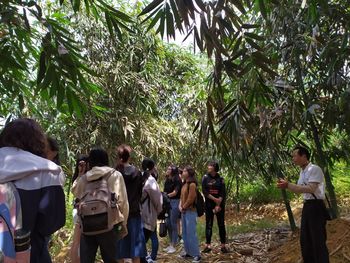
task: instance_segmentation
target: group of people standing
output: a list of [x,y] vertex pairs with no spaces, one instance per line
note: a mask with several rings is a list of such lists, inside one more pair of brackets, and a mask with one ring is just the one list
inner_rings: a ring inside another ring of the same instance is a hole
[[[167,168],[163,194],[158,184],[159,178],[155,162],[147,157],[142,162],[141,171],[131,163],[131,148],[127,145],[122,145],[116,148],[117,158],[117,165],[114,169],[110,165],[110,159],[106,151],[100,148],[93,148],[88,155],[79,157],[73,179],[74,183],[72,191],[76,199],[74,240],[72,252],[74,262],[94,263],[98,247],[104,262],[121,262],[125,259],[132,259],[132,262],[155,262],[158,251],[157,216],[162,211],[164,192],[170,200],[171,207],[167,221],[169,233],[169,245],[164,251],[170,254],[175,253],[179,240],[178,222],[181,217],[182,233],[184,249],[178,257],[191,258],[193,262],[200,262],[201,256],[196,229],[197,217],[196,203],[199,185],[195,171],[192,167],[186,166],[182,170],[172,164]],[[57,143],[44,134],[39,124],[32,119],[20,118],[6,124],[0,134],[0,188],[1,206],[9,209],[14,229],[13,233],[15,240],[17,232],[24,236],[29,236],[30,257],[20,262],[43,263],[51,262],[48,246],[51,235],[65,224],[65,198],[63,188],[65,178],[59,163]],[[327,215],[324,202],[325,196],[324,176],[321,168],[311,163],[309,151],[303,147],[296,147],[292,154],[294,163],[302,168],[298,184],[291,183],[284,179],[279,179],[277,187],[303,194],[304,202],[301,224],[301,247],[304,263],[329,263],[329,258],[326,242],[326,225]],[[205,199],[206,243],[202,253],[211,252],[211,243],[213,222],[216,215],[218,226],[222,253],[228,253],[226,245],[225,214],[226,192],[224,180],[219,173],[219,164],[215,162],[208,162],[207,172],[201,179],[201,188]],[[113,228],[103,233],[92,235],[84,235],[84,220],[79,212],[81,201],[86,195],[86,190],[91,182],[96,182],[103,179],[105,180],[119,213],[117,217],[113,217]],[[1,259],[12,258],[17,255],[8,250],[10,244],[1,240],[0,245]],[[146,245],[149,238],[152,242],[152,252],[147,256]],[[4,231],[3,216],[0,229]],[[1,230],[0,235],[5,236]]]
[[[118,196],[117,201],[124,218],[121,227],[102,234],[92,235],[85,235],[79,232],[81,221],[76,216],[75,244],[80,243],[80,249],[76,244],[72,250],[72,256],[77,259],[76,262],[94,262],[98,246],[104,262],[121,262],[125,259],[130,259],[134,262],[156,262],[159,245],[157,231],[157,218],[163,207],[163,194],[170,200],[170,208],[167,212],[167,226],[169,238],[169,245],[164,251],[170,254],[177,252],[176,247],[182,237],[184,249],[178,257],[192,258],[192,262],[200,262],[201,258],[198,239],[196,231],[197,219],[196,203],[198,191],[198,184],[195,171],[190,165],[181,169],[174,165],[170,165],[167,169],[163,192],[157,182],[159,178],[155,162],[149,158],[142,160],[141,171],[130,162],[131,148],[127,145],[120,145],[116,150],[118,160],[116,169],[109,167],[108,154],[102,149],[92,149],[88,156],[80,157],[77,161],[77,168],[73,178],[74,182],[72,191],[78,203],[85,193],[86,183],[109,175],[108,184]],[[203,253],[211,252],[210,248],[214,215],[217,215],[221,243],[222,243],[221,251],[224,253],[228,252],[226,245],[226,234],[224,222],[225,204],[226,193],[223,178],[218,174],[219,166],[217,162],[208,162],[208,173],[203,177],[202,184],[203,193],[206,200],[206,233],[207,243]],[[148,255],[146,249],[146,243],[151,239],[152,245],[152,252]],[[182,236],[179,232],[179,219],[182,227]],[[80,260],[77,255],[79,251]]]

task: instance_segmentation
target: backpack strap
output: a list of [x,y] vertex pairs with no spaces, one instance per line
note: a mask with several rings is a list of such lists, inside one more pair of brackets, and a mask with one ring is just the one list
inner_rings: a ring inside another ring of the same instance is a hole
[[146,191],[146,197],[141,200],[141,204],[145,204],[143,203],[148,199],[150,199],[149,195]]

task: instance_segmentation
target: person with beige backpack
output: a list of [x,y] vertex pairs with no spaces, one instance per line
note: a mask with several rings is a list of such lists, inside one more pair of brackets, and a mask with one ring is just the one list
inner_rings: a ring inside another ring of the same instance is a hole
[[78,200],[77,207],[81,229],[80,250],[80,262],[89,263],[94,263],[98,246],[100,249],[102,258],[105,263],[113,263],[117,262],[117,241],[127,235],[126,225],[129,212],[129,207],[126,189],[123,177],[120,172],[108,166],[109,162],[107,152],[102,149],[97,148],[90,151],[87,165],[90,169],[83,175],[78,178],[73,186],[72,191],[75,196]]

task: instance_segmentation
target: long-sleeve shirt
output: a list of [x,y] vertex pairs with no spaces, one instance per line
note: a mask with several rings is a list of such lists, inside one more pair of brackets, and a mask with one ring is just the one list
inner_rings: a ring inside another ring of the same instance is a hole
[[205,197],[205,202],[207,207],[213,208],[216,206],[215,202],[207,196],[211,195],[216,198],[222,198],[222,201],[220,205],[223,208],[225,206],[226,196],[226,190],[224,182],[224,180],[217,172],[215,176],[214,176],[210,174],[207,174],[203,176],[202,183],[202,188],[203,194]]
[[118,171],[122,174],[122,175],[124,179],[127,192],[127,194],[129,205],[129,217],[136,217],[141,215],[141,202],[142,192],[144,181],[142,174],[135,166],[131,165],[127,165]]
[[122,215],[118,219],[119,221],[112,222],[115,224],[122,222],[126,225],[129,213],[129,206],[127,194],[125,184],[122,176],[119,172],[112,168],[107,166],[99,167],[95,166],[84,175],[78,178],[75,182],[72,188],[72,192],[76,198],[81,199],[85,192],[86,186],[89,181],[93,181],[105,176],[108,176],[107,184],[110,191],[116,194],[117,203],[119,208]]
[[155,230],[157,223],[157,216],[162,210],[163,199],[162,194],[156,181],[153,176],[149,175],[145,183],[143,190],[142,199],[141,214],[142,220],[144,224],[144,228],[145,228],[151,231]]
[[0,183],[3,183],[12,181],[17,188],[21,203],[22,213],[22,226],[24,230],[31,231],[31,263],[40,263],[51,262],[47,249],[45,237],[49,236],[62,227],[65,223],[65,198],[62,186],[60,180],[61,168],[51,161],[14,147],[2,147],[0,150]]
[[195,205],[196,197],[196,190],[197,188],[196,183],[192,182],[193,183],[186,183],[182,186],[181,193],[181,199],[180,197],[181,203],[181,207],[185,210],[189,210],[196,211]]

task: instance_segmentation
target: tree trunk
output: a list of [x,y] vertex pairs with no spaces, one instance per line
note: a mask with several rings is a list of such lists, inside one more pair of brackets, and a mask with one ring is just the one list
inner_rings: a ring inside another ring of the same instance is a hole
[[239,175],[237,172],[236,177],[236,207],[238,214],[240,211],[240,194],[239,189],[240,191],[239,184]]
[[286,190],[284,189],[281,190],[284,203],[286,207],[287,212],[290,225],[292,231],[294,232],[296,230],[296,226],[293,213],[291,208],[290,203],[288,199]]
[[[287,193],[285,189],[281,189],[281,191],[283,199],[287,212],[288,218],[290,224],[291,230],[294,232],[296,230],[296,226],[293,213],[291,208],[290,203],[288,199]],[[278,163],[276,158],[277,154],[275,150],[272,155],[272,159],[274,168],[276,173],[276,177],[279,179],[284,177],[283,176],[281,169],[278,164]],[[273,149],[272,146],[271,144],[271,149]]]
[[336,196],[329,171],[326,158],[323,151],[321,141],[320,143],[319,134],[317,128],[311,115],[309,118],[314,140],[316,145],[318,161],[323,171],[325,176],[325,180],[327,191],[329,195],[330,204],[334,215],[338,218],[339,213],[337,203]]
[[[296,230],[296,226],[294,217],[290,204],[287,194],[286,190],[285,189],[281,189],[281,191],[283,199],[287,212],[288,218],[290,225],[292,231],[294,232]],[[282,173],[280,169],[278,169],[277,172],[277,178],[283,178]]]
[[[329,195],[330,203],[333,213],[338,218],[338,209],[336,197],[333,184],[332,185],[331,176],[328,167],[328,162],[323,150],[322,144],[319,137],[319,133],[315,123],[313,117],[310,112],[306,112],[307,120],[308,118],[311,128],[312,135],[316,148],[316,157],[319,163],[318,163],[322,169],[324,173],[325,177],[326,188]],[[303,101],[307,110],[309,106],[309,99],[306,93],[302,78],[301,63],[297,54],[296,56],[297,72],[296,76],[298,85],[302,93]]]

